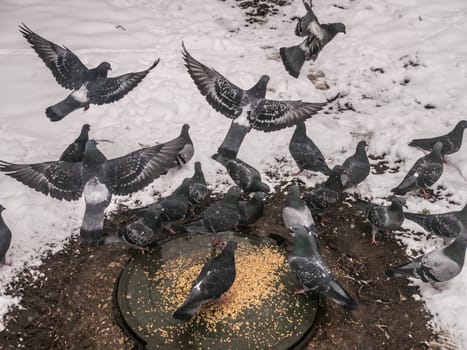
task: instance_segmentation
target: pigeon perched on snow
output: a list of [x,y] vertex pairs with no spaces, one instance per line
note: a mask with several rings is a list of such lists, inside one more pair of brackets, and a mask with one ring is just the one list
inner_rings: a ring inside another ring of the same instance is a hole
[[467,205],[460,211],[454,211],[441,214],[432,214],[432,215],[412,213],[405,213],[405,217],[421,226],[427,231],[437,235],[445,239],[453,239],[459,236],[462,232],[467,230]]
[[270,100],[265,98],[266,87],[269,80],[269,76],[263,75],[257,83],[249,90],[244,90],[236,86],[215,70],[208,67],[193,58],[183,46],[183,56],[189,73],[201,93],[215,110],[233,120],[228,134],[218,151],[221,157],[232,159],[236,157],[241,143],[246,135],[252,128],[258,130],[266,132],[276,131],[293,125],[311,117],[319,111],[327,103],[310,103],[299,101],[282,101]]
[[352,187],[357,185],[363,181],[367,178],[370,172],[370,164],[365,149],[366,145],[366,141],[360,141],[357,146],[356,151],[353,155],[346,159],[342,165],[344,172],[345,183],[343,184],[344,190]]
[[420,279],[425,282],[435,283],[438,282],[445,282],[452,279],[461,273],[464,265],[465,256],[467,244],[467,234],[465,231],[449,245],[435,250],[416,258],[411,262],[395,267],[387,269],[386,274],[390,277],[396,277],[405,276]]
[[8,250],[10,246],[11,242],[12,235],[10,230],[6,225],[2,217],[2,213],[5,209],[0,203],[0,265],[5,265],[6,261],[5,257]]
[[292,157],[295,161],[301,173],[304,170],[317,171],[322,173],[325,175],[330,175],[331,170],[326,163],[323,155],[319,149],[311,139],[306,134],[306,127],[305,122],[299,122],[297,125],[289,144],[289,150]]
[[238,201],[238,210],[240,217],[240,225],[252,225],[263,215],[265,194],[264,192],[256,192],[251,200]]
[[302,199],[298,186],[294,185],[288,189],[287,201],[286,204],[282,211],[282,216],[284,224],[287,229],[291,230],[293,226],[303,226],[309,230],[315,224],[310,210]]
[[248,193],[253,192],[264,192],[268,193],[270,190],[269,186],[261,181],[261,176],[258,170],[246,163],[237,158],[228,161],[226,167],[228,172],[234,183],[240,187],[244,191]]
[[185,139],[185,144],[184,148],[180,151],[178,157],[177,155],[176,164],[179,166],[185,164],[191,160],[194,154],[194,148],[193,143],[189,134],[189,125],[185,123],[182,127],[181,135],[179,135]]
[[116,235],[126,243],[132,247],[138,249],[142,252],[149,250],[149,246],[156,242],[156,241],[162,237],[162,219],[153,212],[148,212],[144,217],[119,228]]
[[438,142],[433,146],[433,150],[427,155],[417,160],[413,166],[400,184],[391,190],[395,195],[404,195],[408,192],[413,190],[420,189],[424,195],[424,197],[427,197],[426,188],[436,183],[443,173],[443,163],[441,151],[443,146],[442,142]]
[[107,62],[100,63],[96,68],[88,69],[79,59],[74,53],[67,48],[55,44],[49,41],[35,33],[25,25],[23,24],[19,27],[21,33],[31,45],[31,46],[49,69],[50,69],[56,80],[63,87],[73,91],[67,98],[53,106],[46,108],[46,116],[52,121],[59,121],[73,111],[80,108],[88,109],[91,104],[101,105],[114,102],[122,98],[139,84],[146,76],[158,63],[159,58],[147,69],[139,72],[129,73],[115,77],[107,78],[108,70],[111,70],[111,65]]
[[217,299],[231,287],[235,280],[236,275],[235,262],[235,250],[238,244],[233,241],[229,241],[219,255],[205,263],[199,275],[194,282],[190,293],[184,303],[174,312],[173,317],[181,321],[185,322],[191,319],[202,305]]
[[346,33],[346,29],[343,23],[320,24],[312,9],[312,1],[310,0],[309,3],[305,1],[303,2],[307,12],[305,16],[299,19],[295,31],[296,35],[301,36],[307,36],[305,40],[299,45],[290,47],[280,47],[280,56],[285,67],[291,76],[298,78],[301,69],[305,61],[311,60],[315,61],[322,49],[339,33]]
[[188,232],[195,233],[213,233],[227,231],[236,229],[240,222],[241,218],[238,209],[238,204],[241,194],[241,189],[236,186],[232,186],[223,199],[212,204],[201,213],[199,218],[185,223],[184,227]]
[[433,147],[437,142],[441,142],[443,145],[441,152],[442,156],[449,154],[455,153],[460,149],[462,145],[464,129],[467,128],[467,120],[463,120],[458,122],[453,130],[447,134],[438,137],[422,139],[415,139],[410,142],[408,146],[417,147],[429,151],[431,151]]
[[295,236],[293,251],[289,255],[288,260],[290,269],[296,276],[303,286],[303,290],[296,291],[296,295],[307,292],[314,292],[330,298],[339,305],[351,310],[359,306],[337,281],[321,255],[319,249],[317,240],[315,234],[308,234],[308,229],[303,226],[291,226]]
[[189,189],[189,197],[191,201],[197,204],[202,202],[209,196],[210,192],[209,187],[208,189],[207,184],[200,162],[195,162],[194,167],[194,173],[192,177],[191,176],[191,181]]
[[363,211],[367,219],[371,223],[372,229],[372,243],[377,245],[376,236],[377,233],[389,233],[389,232],[400,228],[404,220],[403,206],[406,206],[405,199],[398,197],[393,197],[389,206],[379,205],[359,199],[357,199],[357,204]]
[[105,208],[110,204],[111,195],[126,195],[141,190],[173,166],[177,155],[184,146],[185,141],[181,136],[170,141],[150,147],[138,150],[121,157],[109,160],[97,149],[95,140],[89,140],[86,144],[84,158],[82,163],[74,163],[59,161],[54,161],[32,164],[16,164],[0,161],[0,170],[33,189],[60,200],[77,200],[84,194],[86,208],[81,228],[81,237],[86,240],[97,241],[101,240]]
[[62,161],[71,162],[75,163],[75,162],[79,163],[83,161],[84,155],[85,145],[89,138],[89,133],[90,127],[88,124],[84,124],[78,137],[73,143],[68,146],[61,156],[59,160]]

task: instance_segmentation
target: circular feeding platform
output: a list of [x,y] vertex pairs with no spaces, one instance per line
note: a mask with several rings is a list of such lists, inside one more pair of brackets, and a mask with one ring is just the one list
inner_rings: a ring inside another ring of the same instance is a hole
[[149,254],[137,254],[130,261],[120,277],[117,287],[117,303],[123,320],[129,330],[150,349],[298,349],[310,336],[317,316],[318,306],[318,296],[313,294],[303,295],[294,295],[293,291],[299,287],[294,275],[289,271],[285,251],[277,245],[275,241],[236,233],[226,233],[218,236],[223,240],[234,240],[238,242],[238,247],[235,253],[236,267],[236,278],[234,283],[221,299],[204,305],[192,319],[185,323],[178,321],[172,317],[173,313],[184,301],[205,262],[220,253],[220,249],[211,247],[212,236],[204,235],[197,235],[172,239],[151,250]]

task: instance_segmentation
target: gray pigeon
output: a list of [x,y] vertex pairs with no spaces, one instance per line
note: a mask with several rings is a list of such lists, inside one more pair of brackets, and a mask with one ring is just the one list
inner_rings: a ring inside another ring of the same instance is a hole
[[282,216],[284,224],[287,229],[291,230],[293,226],[303,226],[308,229],[315,225],[312,215],[310,210],[302,199],[298,186],[294,185],[288,189],[287,201],[285,206],[282,211]]
[[462,145],[464,129],[467,128],[467,120],[463,120],[458,122],[453,130],[447,134],[438,137],[423,139],[415,139],[410,142],[408,146],[417,147],[429,151],[431,151],[433,147],[437,142],[441,142],[443,145],[441,152],[442,156],[449,154],[455,153],[460,149]]
[[303,290],[296,291],[296,295],[307,292],[314,292],[330,298],[339,305],[351,310],[355,309],[358,305],[344,288],[340,285],[323,259],[320,253],[316,237],[314,234],[308,234],[308,229],[303,226],[292,226],[292,230],[295,234],[294,247],[288,258],[289,266],[291,270],[296,276],[303,286]]
[[256,192],[252,199],[238,202],[238,210],[240,217],[240,225],[251,225],[253,224],[262,217],[264,209],[264,205],[265,193],[263,192]]
[[416,258],[411,262],[395,267],[387,269],[386,274],[390,277],[396,277],[405,276],[420,279],[425,282],[429,282],[433,283],[440,282],[445,282],[452,279],[461,273],[464,265],[465,255],[467,244],[467,234],[465,231],[449,245],[435,250]]
[[50,69],[56,80],[63,87],[73,91],[66,99],[46,109],[46,115],[52,121],[59,121],[75,110],[81,108],[88,109],[91,104],[101,105],[114,102],[122,98],[139,84],[153,68],[157,66],[159,58],[147,69],[139,72],[129,73],[115,77],[109,78],[107,76],[109,70],[111,70],[111,65],[107,62],[100,63],[96,68],[88,69],[79,59],[74,53],[67,48],[55,44],[36,34],[23,23],[19,28],[21,33],[31,45],[31,46],[49,69]]
[[300,122],[296,124],[296,128],[290,141],[289,146],[289,150],[292,157],[295,161],[301,173],[304,170],[317,171],[322,173],[325,175],[330,175],[331,170],[326,163],[324,156],[315,144],[306,134],[306,127],[305,122]]
[[298,78],[301,69],[305,61],[317,59],[318,55],[324,47],[326,45],[339,33],[346,33],[346,29],[343,23],[320,24],[312,9],[312,1],[310,0],[308,4],[306,1],[303,2],[307,12],[305,16],[299,19],[295,31],[296,35],[301,36],[307,36],[305,40],[299,45],[290,47],[280,47],[280,55],[283,63],[286,69],[291,76]]
[[389,206],[378,205],[359,199],[358,198],[356,203],[363,211],[367,219],[371,223],[372,229],[372,244],[377,244],[376,235],[378,233],[389,233],[389,232],[400,228],[404,220],[403,206],[407,206],[404,198],[394,196]]
[[443,172],[443,163],[441,151],[443,146],[441,142],[437,142],[433,147],[433,150],[427,155],[417,160],[403,180],[397,187],[390,190],[397,195],[405,195],[407,192],[420,189],[426,199],[428,195],[425,189],[438,181]]
[[192,233],[212,233],[235,230],[239,224],[241,219],[238,209],[238,204],[241,194],[241,189],[236,186],[232,186],[223,199],[212,204],[201,213],[199,218],[190,221],[184,224],[185,231]]
[[370,172],[370,164],[365,149],[366,145],[366,141],[360,141],[357,146],[356,151],[353,155],[346,159],[342,165],[344,169],[344,173],[345,183],[343,184],[344,190],[352,187],[357,185],[363,181],[367,178]]
[[190,293],[184,303],[174,312],[173,317],[181,321],[185,322],[191,319],[202,305],[217,299],[231,287],[235,280],[236,275],[235,262],[235,250],[238,244],[233,241],[229,241],[219,255],[205,263],[199,275],[194,282]]
[[236,86],[215,70],[208,67],[193,58],[183,46],[183,56],[189,73],[201,93],[213,108],[228,118],[233,119],[233,122],[226,137],[218,151],[221,157],[229,159],[236,158],[240,145],[247,133],[252,129],[268,132],[276,131],[293,125],[311,117],[324,107],[327,103],[310,103],[299,101],[278,101],[265,99],[266,86],[269,80],[269,76],[263,75],[257,83],[250,90],[244,90]]
[[73,143],[68,146],[59,159],[60,161],[73,162],[73,163],[77,162],[79,163],[83,161],[84,155],[85,145],[89,138],[89,133],[90,127],[88,124],[84,124],[78,137]]
[[2,217],[2,213],[5,209],[0,203],[0,265],[7,265],[5,256],[10,246],[11,242],[12,235],[10,230],[5,223]]
[[149,250],[149,246],[154,243],[162,237],[162,219],[152,212],[148,212],[144,217],[119,228],[116,235],[126,243],[132,247],[138,249],[143,253]]
[[121,157],[109,160],[97,149],[95,140],[89,140],[86,144],[84,158],[82,163],[74,163],[59,161],[54,161],[32,164],[16,164],[0,161],[0,170],[24,184],[36,190],[59,200],[77,200],[84,194],[86,208],[81,228],[81,235],[85,240],[100,241],[102,234],[104,211],[110,201],[112,194],[119,195],[126,195],[140,190],[148,185],[174,165],[176,157],[185,144],[185,139],[180,136],[170,141],[150,147],[141,149]]
[[405,217],[421,226],[427,231],[446,239],[453,239],[459,236],[462,232],[467,230],[467,205],[460,211],[456,211],[440,214],[426,215],[428,214],[405,213]]
[[209,187],[208,189],[207,184],[200,162],[195,162],[194,167],[194,173],[192,177],[191,176],[191,181],[189,189],[189,197],[191,202],[198,204],[202,202],[209,196],[210,192]]
[[228,161],[226,167],[228,172],[234,183],[240,187],[244,191],[248,193],[255,192],[270,192],[269,186],[261,181],[261,176],[258,170],[246,163],[237,158]]
[[194,154],[194,148],[193,143],[189,134],[189,125],[185,123],[182,127],[181,135],[179,135],[185,139],[185,144],[184,148],[180,151],[178,156],[177,157],[176,164],[179,166],[183,166],[181,165],[185,164],[191,160]]

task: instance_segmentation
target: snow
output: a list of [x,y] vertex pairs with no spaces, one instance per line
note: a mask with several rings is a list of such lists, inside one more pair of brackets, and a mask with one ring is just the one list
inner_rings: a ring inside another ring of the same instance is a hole
[[[231,1],[114,0],[88,1],[2,0],[0,4],[0,76],[2,113],[0,119],[0,159],[20,163],[31,163],[57,159],[68,144],[77,137],[83,123],[91,124],[91,137],[115,141],[98,145],[109,159],[137,149],[140,145],[166,141],[177,136],[183,123],[189,123],[196,151],[194,159],[202,162],[208,180],[217,190],[224,190],[231,182],[222,166],[210,159],[226,134],[231,121],[214,111],[200,94],[185,69],[180,51],[182,39],[191,54],[205,64],[213,67],[239,86],[249,88],[264,74],[270,75],[267,97],[272,98],[321,102],[340,93],[339,104],[354,108],[339,113],[321,114],[307,122],[308,132],[332,165],[340,163],[353,152],[358,141],[365,139],[369,144],[369,154],[384,155],[389,167],[400,166],[400,172],[371,176],[355,190],[381,201],[423,153],[406,145],[413,138],[436,136],[450,131],[458,121],[465,117],[467,82],[467,5],[464,0],[429,1],[417,0],[336,0],[336,7],[325,1],[314,1],[315,11],[323,23],[341,21],[346,24],[347,35],[339,34],[323,51],[314,65],[306,62],[299,79],[289,77],[278,58],[278,47],[299,44],[303,39],[293,36],[295,23],[289,18],[304,13],[300,0],[283,8],[263,25],[245,25],[244,13]],[[6,208],[3,217],[13,232],[12,245],[6,259],[14,264],[0,268],[0,291],[17,276],[19,271],[37,266],[45,251],[58,251],[70,235],[77,234],[84,209],[84,201],[60,202],[29,189],[3,174],[0,178],[0,201]],[[45,108],[65,98],[69,93],[57,84],[48,70],[20,34],[17,27],[21,22],[51,41],[65,45],[76,53],[87,66],[95,67],[102,61],[111,62],[113,75],[145,69],[159,56],[162,60],[137,88],[117,103],[74,112],[58,123],[51,123],[45,116]],[[463,273],[437,290],[420,283],[422,296],[433,314],[436,326],[450,329],[462,347],[467,348],[467,331],[465,297],[467,290],[467,274]],[[270,170],[279,176],[265,181],[274,184],[297,170],[286,148],[294,128],[273,133],[249,132],[240,150],[238,157],[263,171]],[[426,209],[435,212],[458,210],[467,200],[467,153],[465,144],[459,152],[448,157],[449,162],[439,183],[451,197],[432,203],[412,194],[407,195],[410,211]],[[182,178],[192,173],[192,162],[157,180],[145,190],[128,197],[114,197],[108,212],[113,211],[120,202],[131,206],[137,198],[147,204],[155,191],[165,194],[178,185]],[[311,70],[324,72],[329,90],[316,90],[305,75]],[[409,249],[430,251],[442,243],[434,239],[418,241],[405,237]],[[19,300],[0,294],[0,316]],[[324,175],[300,176],[307,184],[312,185],[324,179]],[[410,229],[421,230],[408,221],[403,225]]]

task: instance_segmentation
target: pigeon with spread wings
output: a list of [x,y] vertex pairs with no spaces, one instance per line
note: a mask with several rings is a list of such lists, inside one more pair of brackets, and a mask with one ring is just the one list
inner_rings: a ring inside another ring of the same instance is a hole
[[81,108],[88,109],[91,104],[101,105],[114,102],[122,98],[137,86],[158,63],[159,58],[147,69],[142,71],[129,73],[114,77],[107,77],[108,71],[111,70],[111,65],[107,62],[100,63],[96,68],[88,69],[73,52],[64,46],[60,46],[46,39],[35,33],[23,23],[19,28],[21,33],[31,45],[41,59],[50,70],[58,83],[63,87],[73,91],[68,97],[56,104],[46,109],[46,115],[52,121],[59,121],[75,110]]
[[22,183],[35,190],[59,200],[77,200],[84,194],[86,207],[80,233],[82,238],[91,241],[99,241],[102,237],[104,211],[109,204],[112,195],[126,195],[141,190],[174,166],[176,158],[185,145],[186,140],[180,136],[170,141],[150,147],[141,149],[121,157],[108,160],[97,148],[96,140],[90,140],[86,143],[83,162],[75,163],[60,161],[54,161],[32,164],[14,164],[0,160],[0,170]]

